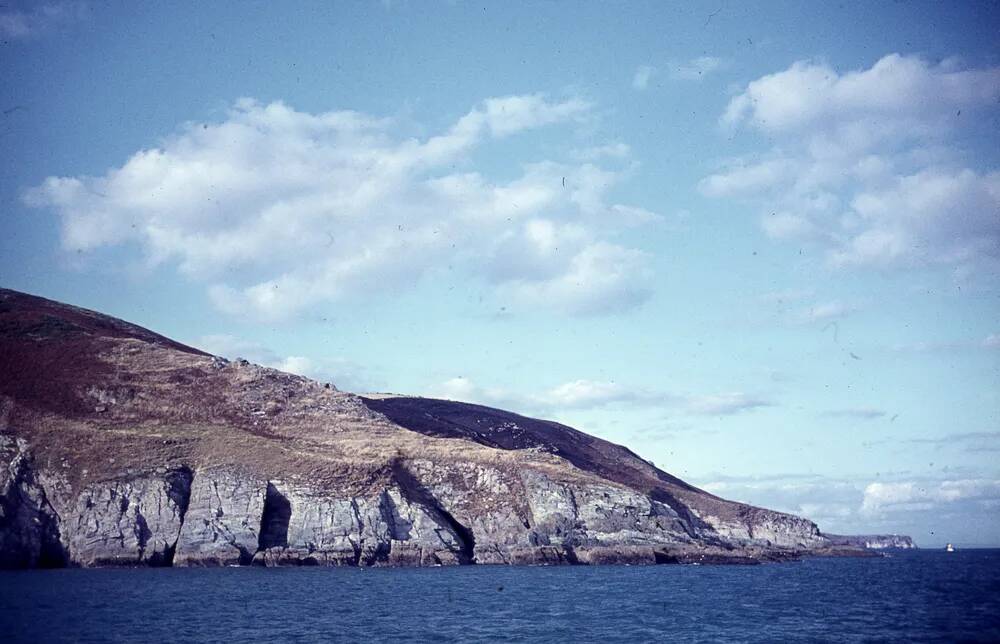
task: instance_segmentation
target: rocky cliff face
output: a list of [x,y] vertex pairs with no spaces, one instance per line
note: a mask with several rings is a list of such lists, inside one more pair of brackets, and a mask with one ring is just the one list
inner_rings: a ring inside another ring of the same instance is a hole
[[239,361],[231,363],[113,318],[12,291],[0,290],[0,567],[139,565],[159,566],[286,565],[428,565],[578,563],[754,562],[828,550],[836,545],[806,519],[719,499],[653,467],[630,451],[558,424],[464,403],[403,397],[360,397],[314,381]]
[[916,545],[909,536],[892,534],[886,535],[837,535],[824,533],[825,537],[835,546],[842,546],[862,548],[870,550],[899,549],[917,549]]

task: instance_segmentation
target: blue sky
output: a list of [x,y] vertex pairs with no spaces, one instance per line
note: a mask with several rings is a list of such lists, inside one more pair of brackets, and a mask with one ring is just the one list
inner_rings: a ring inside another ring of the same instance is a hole
[[831,532],[909,532],[922,544],[1000,545],[1000,139],[1000,13],[995,4],[873,3],[667,6],[663,3],[393,3],[250,4],[8,3],[0,9],[0,218],[0,284],[121,316],[216,353],[243,357],[332,382],[352,391],[395,391],[480,402],[555,419],[628,446],[664,468],[723,496],[804,514]]

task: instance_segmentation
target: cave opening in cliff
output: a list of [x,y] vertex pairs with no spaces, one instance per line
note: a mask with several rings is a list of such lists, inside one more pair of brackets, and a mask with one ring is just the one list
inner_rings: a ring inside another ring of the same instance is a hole
[[291,516],[291,505],[288,499],[282,494],[277,489],[273,484],[268,483],[265,497],[258,542],[259,551],[274,547],[288,547],[288,529]]

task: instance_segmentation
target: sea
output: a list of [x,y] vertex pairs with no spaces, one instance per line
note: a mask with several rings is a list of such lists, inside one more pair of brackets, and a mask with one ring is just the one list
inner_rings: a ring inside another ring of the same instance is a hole
[[771,642],[1000,641],[1000,549],[949,552],[921,550],[893,552],[882,558],[812,558],[797,562],[748,566],[687,565],[580,567],[526,567],[480,566],[412,569],[372,568],[78,569],[0,572],[0,642]]

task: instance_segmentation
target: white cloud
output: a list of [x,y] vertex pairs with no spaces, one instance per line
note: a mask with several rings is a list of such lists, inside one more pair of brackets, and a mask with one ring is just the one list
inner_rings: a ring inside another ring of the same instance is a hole
[[748,163],[738,159],[732,167],[727,168],[724,173],[710,175],[700,182],[699,187],[704,194],[714,197],[723,197],[743,195],[748,193],[752,194],[762,190],[770,188],[783,182],[794,172],[794,164],[786,159],[775,159],[753,163]]
[[966,167],[961,141],[988,134],[988,124],[1000,107],[1000,68],[964,69],[954,60],[934,65],[916,57],[890,54],[864,70],[840,73],[826,64],[800,60],[787,70],[752,81],[730,102],[721,120],[728,128],[749,127],[767,135],[773,146],[760,154],[733,160],[700,182],[699,189],[707,196],[741,199],[760,208],[762,229],[773,239],[807,241],[820,246],[832,267],[895,267],[945,265],[972,274],[971,266],[984,263],[995,266],[1000,259],[1000,173],[994,169]]
[[836,533],[837,529],[847,528],[846,532],[859,531],[870,531],[868,527],[851,524],[862,498],[861,488],[853,482],[814,475],[787,474],[773,476],[753,476],[745,477],[716,475],[697,483],[699,487],[722,497],[790,513],[808,518],[818,523],[823,530]]
[[648,253],[602,242],[586,245],[574,255],[565,269],[549,279],[525,279],[511,280],[505,283],[501,292],[515,300],[532,307],[552,306],[576,315],[595,315],[633,308],[648,299],[652,293],[650,286],[651,274],[646,268]]
[[813,473],[801,473],[760,476],[741,476],[710,474],[692,482],[700,487],[723,497],[806,517],[817,522],[822,531],[837,534],[910,534],[922,545],[947,540],[974,543],[994,543],[999,526],[994,509],[1000,499],[1000,480],[970,476],[959,478],[914,478],[873,482],[865,478],[836,478]]
[[452,400],[477,403],[529,413],[543,414],[557,410],[594,408],[616,403],[640,401],[649,398],[650,394],[632,391],[616,383],[581,380],[570,381],[538,393],[525,395],[498,388],[483,387],[464,377],[455,377],[433,389],[431,395]]
[[597,382],[585,380],[575,380],[555,387],[544,394],[542,398],[547,403],[560,408],[593,407],[611,403],[635,400],[643,396],[614,382]]
[[639,388],[631,388],[616,382],[579,379],[563,383],[536,393],[523,394],[500,388],[483,387],[464,377],[455,377],[430,390],[431,396],[516,410],[525,413],[542,415],[569,410],[591,409],[619,405],[668,408],[687,415],[710,415],[717,416],[732,415],[775,404],[768,400],[738,392],[705,395],[673,393]]
[[1000,348],[1000,334],[991,334],[986,337],[982,343],[984,347],[991,348]]
[[795,62],[788,70],[765,76],[749,83],[743,92],[731,100],[723,117],[723,123],[732,124],[748,121],[758,128],[778,132],[808,128],[819,123],[839,129],[848,134],[863,121],[868,120],[873,130],[889,128],[886,134],[899,135],[898,124],[915,123],[920,131],[935,124],[932,119],[950,116],[957,110],[988,106],[995,101],[1000,90],[1000,69],[968,70],[958,69],[955,60],[933,65],[917,57],[890,54],[877,61],[870,69],[840,74],[827,64],[808,61]]
[[579,118],[589,110],[590,106],[586,101],[576,98],[554,103],[548,101],[539,94],[533,95],[520,95],[486,99],[481,108],[473,110],[459,121],[460,130],[472,129],[481,122],[487,125],[494,136],[506,136],[524,130],[532,129],[551,124]]
[[645,90],[648,86],[649,82],[656,71],[654,67],[646,65],[638,67],[634,75],[632,83],[634,89],[641,90]]
[[859,230],[850,232],[840,247],[832,252],[831,259],[834,264],[854,265],[906,263],[958,263],[971,261],[979,257],[1000,258],[1000,226],[996,214],[1000,205],[1000,171],[981,175],[969,169],[958,170],[926,169],[911,175],[897,177],[885,186],[868,189],[855,195],[851,204],[852,210],[860,216]]
[[865,487],[861,510],[865,514],[878,514],[888,512],[909,512],[917,510],[928,510],[940,505],[951,504],[963,501],[1000,501],[1000,480],[992,479],[963,479],[957,480],[918,482],[874,482]]
[[204,335],[190,344],[214,355],[222,356],[232,360],[244,359],[257,364],[320,381],[331,382],[341,390],[356,392],[370,391],[376,389],[363,366],[341,358],[327,358],[319,359],[294,355],[281,355],[259,343],[226,334]]
[[477,384],[468,378],[460,376],[450,379],[432,388],[427,395],[436,398],[484,405],[522,413],[530,413],[534,411],[533,402],[528,398],[519,396],[503,389],[483,387]]
[[762,398],[752,396],[739,392],[721,394],[688,396],[686,400],[686,408],[690,413],[702,415],[731,415],[763,407],[772,406],[774,403]]
[[185,276],[207,284],[211,298],[222,310],[270,319],[285,317],[322,302],[403,288],[444,267],[458,267],[526,304],[582,314],[606,313],[636,306],[650,296],[647,255],[607,240],[618,228],[659,220],[653,212],[609,200],[608,194],[630,169],[606,169],[596,164],[602,156],[625,157],[629,149],[621,143],[588,161],[572,164],[544,161],[521,164],[521,175],[511,180],[495,180],[468,167],[472,150],[524,131],[591,118],[591,105],[577,97],[553,102],[538,94],[487,99],[438,135],[417,141],[396,135],[393,121],[355,112],[304,113],[279,102],[264,105],[250,99],[238,100],[222,123],[190,123],[158,147],[137,152],[125,164],[100,177],[51,177],[24,195],[28,204],[55,209],[61,216],[63,247],[76,252],[133,243],[142,249],[150,265],[173,264]]
[[86,19],[89,12],[89,6],[87,2],[73,1],[59,1],[61,2],[40,3],[35,5],[29,10],[6,10],[0,11],[0,37],[14,39],[27,39]]
[[708,75],[725,67],[726,61],[722,58],[710,56],[701,56],[685,62],[676,62],[671,65],[670,70],[670,77],[677,80],[686,80],[699,81]]

